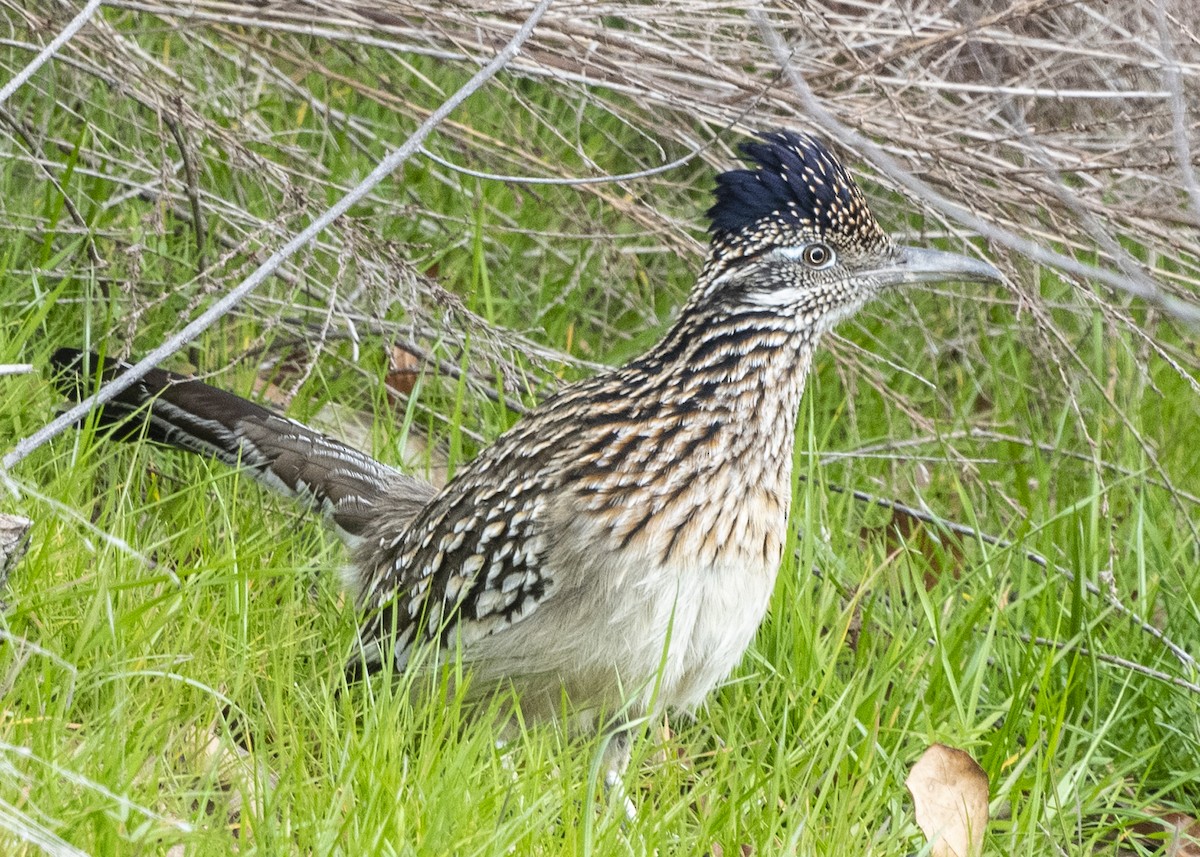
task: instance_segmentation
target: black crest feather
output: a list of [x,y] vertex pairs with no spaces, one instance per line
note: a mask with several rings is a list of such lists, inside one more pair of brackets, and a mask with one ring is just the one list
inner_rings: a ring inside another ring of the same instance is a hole
[[718,236],[752,230],[763,221],[777,222],[781,225],[825,231],[846,225],[847,220],[860,220],[867,211],[865,198],[846,169],[824,144],[807,134],[782,130],[758,134],[760,141],[744,142],[739,148],[753,168],[728,171],[717,176],[716,203],[706,212],[711,220],[710,231]]

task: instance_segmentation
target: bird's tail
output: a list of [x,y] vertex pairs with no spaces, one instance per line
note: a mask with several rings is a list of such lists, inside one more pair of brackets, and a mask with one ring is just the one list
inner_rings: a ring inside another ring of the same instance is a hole
[[[230,466],[245,468],[258,482],[299,501],[326,516],[348,543],[358,543],[385,516],[394,526],[408,523],[434,495],[435,489],[427,483],[396,471],[355,449],[258,404],[196,380],[155,368],[100,409],[98,424],[113,428],[113,437],[132,440],[143,436],[152,441],[213,457]],[[107,381],[128,368],[127,364],[71,348],[59,348],[50,359],[58,387],[73,400],[82,399],[95,377]]]

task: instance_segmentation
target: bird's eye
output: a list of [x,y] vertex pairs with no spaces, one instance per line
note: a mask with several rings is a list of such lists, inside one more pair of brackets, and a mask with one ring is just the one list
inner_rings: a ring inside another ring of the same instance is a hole
[[814,268],[823,268],[827,267],[833,263],[835,256],[834,251],[828,245],[821,243],[813,243],[805,247],[803,251],[802,258],[803,262],[808,266]]

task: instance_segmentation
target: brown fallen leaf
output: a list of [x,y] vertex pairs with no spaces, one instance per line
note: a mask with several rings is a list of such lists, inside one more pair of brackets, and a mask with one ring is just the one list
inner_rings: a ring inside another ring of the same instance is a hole
[[983,838],[988,819],[989,782],[986,773],[967,752],[940,744],[934,744],[927,749],[913,766],[905,783],[913,798],[917,823],[930,843],[932,857],[978,857],[982,850]]
[[215,725],[207,727],[196,725],[185,731],[184,738],[187,749],[176,761],[180,776],[196,778],[200,783],[211,782],[217,787],[213,795],[204,806],[208,814],[224,813],[225,826],[234,837],[245,841],[251,833],[250,826],[268,810],[271,795],[278,785],[279,776],[249,750],[225,736]]
[[1132,839],[1138,840],[1149,850],[1158,847],[1155,853],[1160,853],[1168,857],[1200,857],[1200,822],[1185,813],[1170,811],[1159,814],[1147,809],[1147,814],[1155,817],[1135,823],[1132,827]]
[[881,527],[862,527],[859,537],[866,541],[882,539],[885,549],[889,555],[898,554],[906,549],[914,551],[924,557],[929,567],[924,573],[924,581],[927,592],[934,587],[939,579],[948,575],[956,579],[960,577],[965,565],[964,547],[960,539],[950,534],[934,531],[925,523],[901,509],[894,509],[888,523]]
[[296,346],[287,351],[270,355],[258,368],[258,373],[253,386],[254,393],[268,403],[281,410],[287,410],[301,383],[311,371],[313,356],[302,347]]
[[[406,396],[411,394],[420,375],[422,368],[421,360],[417,355],[397,344],[393,344],[389,351],[389,366],[385,381],[390,393],[396,393]],[[395,396],[388,397],[395,401]]]

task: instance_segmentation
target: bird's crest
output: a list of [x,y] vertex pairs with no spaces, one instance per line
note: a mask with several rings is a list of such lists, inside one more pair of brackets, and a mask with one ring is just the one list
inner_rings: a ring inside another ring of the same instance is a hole
[[814,238],[839,236],[846,240],[870,243],[883,238],[883,232],[871,214],[865,197],[847,170],[822,142],[807,134],[782,130],[759,134],[760,141],[743,142],[740,149],[752,166],[748,169],[731,170],[717,176],[716,203],[708,210],[714,242],[746,250],[751,245],[776,242],[798,234]]

